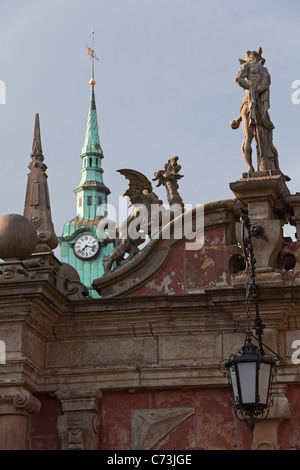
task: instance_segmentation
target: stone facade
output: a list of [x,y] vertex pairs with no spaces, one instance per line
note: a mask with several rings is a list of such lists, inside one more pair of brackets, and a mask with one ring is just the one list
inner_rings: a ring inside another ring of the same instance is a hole
[[[24,215],[10,214],[0,218],[0,294],[0,450],[63,450],[300,450],[300,195],[290,193],[287,184],[288,179],[279,168],[277,152],[272,142],[272,129],[264,104],[268,95],[270,81],[260,49],[248,51],[235,80],[246,90],[240,117],[231,124],[236,129],[243,120],[244,137],[243,152],[249,171],[230,185],[234,198],[205,204],[202,226],[198,226],[199,207],[187,213],[177,190],[177,179],[181,178],[175,156],[153,178],[168,188],[169,201],[179,201],[180,214],[161,226],[158,239],[154,237],[144,248],[116,265],[110,264],[104,275],[92,281],[92,287],[102,298],[91,298],[74,267],[58,260],[52,250],[58,245],[51,218],[50,204],[38,116],[36,120]],[[253,238],[260,315],[265,326],[263,338],[264,346],[281,358],[282,364],[274,380],[272,390],[273,404],[266,419],[256,424],[252,434],[249,426],[236,419],[231,403],[230,388],[219,364],[242,347],[247,323],[244,255],[241,217],[247,215],[256,234]],[[87,132],[85,157],[96,149],[90,146],[98,143],[98,127],[95,133]],[[183,227],[187,217],[197,240],[190,240],[187,235],[178,237],[178,226]],[[254,136],[257,143],[258,169],[254,170],[249,146]],[[158,199],[150,187],[140,186],[139,191],[148,202]],[[297,239],[285,238],[283,228],[287,225],[294,227]],[[96,123],[93,88],[96,82],[91,79],[93,119],[89,121]],[[112,254],[126,239],[119,238]],[[91,172],[95,162],[86,160]],[[174,176],[173,186],[167,179]],[[119,170],[125,175],[131,170]]]
[[[300,257],[299,242],[283,238],[282,227],[287,222],[298,224],[297,212],[298,196],[290,195],[281,179],[276,174],[254,182],[246,177],[231,185],[235,193],[235,199],[206,204],[204,208],[205,219],[204,246],[197,249],[190,249],[192,241],[172,239],[173,222],[171,222],[171,238],[153,240],[129,263],[93,282],[102,299],[82,297],[70,299],[59,289],[53,275],[46,277],[45,270],[53,268],[45,266],[42,277],[34,276],[35,268],[31,268],[29,277],[0,278],[0,339],[5,345],[5,363],[0,363],[0,444],[1,448],[28,449],[158,449],[162,450],[227,449],[300,449],[299,413],[300,369],[293,357],[295,341],[300,340]],[[274,404],[267,419],[256,425],[252,435],[247,425],[237,420],[230,404],[230,392],[226,379],[219,370],[220,361],[238,350],[243,343],[246,323],[243,261],[241,248],[238,242],[241,212],[246,209],[265,230],[265,238],[255,240],[255,254],[258,261],[257,279],[261,317],[266,325],[263,342],[285,360],[277,375],[273,389]],[[23,260],[24,266],[30,266],[29,260]],[[253,182],[254,188],[247,192]]]

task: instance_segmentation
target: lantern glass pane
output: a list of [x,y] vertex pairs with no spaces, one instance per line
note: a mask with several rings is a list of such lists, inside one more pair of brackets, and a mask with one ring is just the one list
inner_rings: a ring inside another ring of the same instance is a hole
[[259,377],[259,387],[258,391],[259,395],[259,403],[263,404],[267,404],[270,379],[271,369],[271,364],[263,363],[260,364]]
[[235,366],[231,366],[229,370],[230,370],[230,375],[232,387],[233,391],[234,399],[237,405],[239,402],[238,391],[236,373]]
[[242,362],[238,364],[239,379],[240,383],[241,397],[242,404],[246,405],[247,404],[256,404],[256,383],[257,379],[256,372],[256,362]]

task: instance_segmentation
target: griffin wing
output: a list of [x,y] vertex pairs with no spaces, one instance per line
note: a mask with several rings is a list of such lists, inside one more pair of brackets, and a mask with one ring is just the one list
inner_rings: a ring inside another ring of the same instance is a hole
[[116,170],[121,174],[126,177],[125,178],[129,180],[129,186],[123,196],[128,196],[132,204],[136,204],[143,203],[144,199],[142,192],[146,189],[150,194],[153,190],[152,185],[148,178],[143,174],[135,170],[127,169]]

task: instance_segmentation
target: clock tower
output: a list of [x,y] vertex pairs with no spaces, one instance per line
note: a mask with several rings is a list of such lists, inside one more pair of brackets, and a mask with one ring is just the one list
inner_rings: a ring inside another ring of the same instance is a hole
[[62,236],[58,238],[61,252],[61,261],[72,265],[77,271],[80,277],[81,282],[87,286],[92,297],[99,297],[99,295],[92,287],[92,282],[103,275],[103,269],[102,262],[103,258],[111,253],[113,248],[113,243],[109,241],[100,239],[97,233],[97,225],[106,214],[107,197],[111,192],[105,185],[103,181],[103,171],[101,163],[104,156],[100,143],[99,136],[97,115],[94,88],[96,83],[94,77],[94,60],[96,57],[93,49],[88,49],[92,64],[92,76],[90,82],[91,89],[85,140],[81,153],[82,162],[81,177],[80,183],[74,190],[77,199],[76,212],[76,217],[64,225]]

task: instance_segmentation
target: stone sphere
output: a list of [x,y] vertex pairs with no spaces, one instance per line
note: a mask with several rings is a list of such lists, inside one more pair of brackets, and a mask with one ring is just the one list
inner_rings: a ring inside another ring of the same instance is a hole
[[74,267],[67,263],[62,263],[62,266],[60,267],[59,272],[62,276],[62,277],[66,278],[71,281],[74,280],[80,281],[80,277],[77,271]]
[[36,230],[30,221],[26,217],[16,214],[10,214],[0,217],[0,258],[4,260],[14,258],[22,260],[29,258],[36,246],[37,242],[37,234]]

